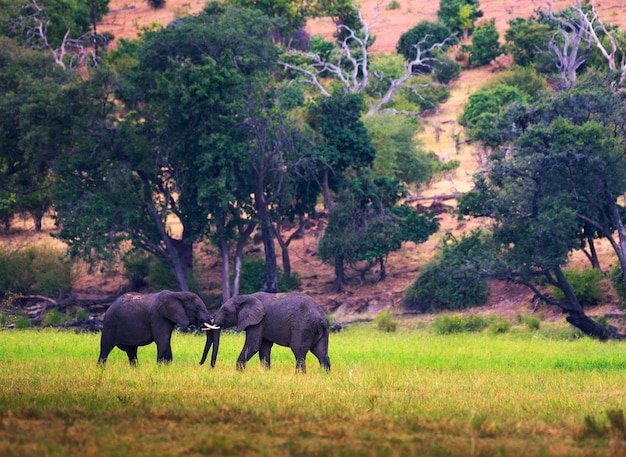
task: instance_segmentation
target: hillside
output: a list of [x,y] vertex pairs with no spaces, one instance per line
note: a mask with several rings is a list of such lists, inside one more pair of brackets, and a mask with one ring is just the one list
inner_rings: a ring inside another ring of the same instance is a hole
[[[348,272],[350,278],[345,291],[340,294],[330,292],[333,276],[332,268],[323,264],[316,254],[317,242],[324,230],[324,220],[316,221],[303,238],[293,242],[290,249],[293,270],[302,277],[302,290],[312,295],[338,318],[360,314],[371,315],[383,309],[398,311],[404,291],[419,273],[421,267],[436,254],[438,243],[447,231],[459,233],[480,225],[481,221],[461,222],[449,213],[440,214],[441,230],[427,242],[418,246],[407,242],[402,250],[390,254],[388,261],[388,278],[382,282],[377,282],[373,274],[362,283],[357,274]],[[451,98],[434,113],[430,114],[419,137],[425,149],[435,152],[443,161],[458,160],[461,165],[457,170],[432,182],[426,188],[414,190],[415,196],[423,197],[468,191],[472,185],[471,175],[480,168],[481,154],[475,145],[454,141],[462,131],[456,120],[468,95],[494,75],[496,65],[463,72],[460,78],[451,85]],[[150,10],[145,1],[111,0],[111,11],[99,27],[101,31],[110,31],[118,38],[136,36],[138,29],[153,23],[167,23],[178,15],[193,13],[204,5],[204,0],[168,0],[164,10]],[[418,0],[400,0],[401,7],[395,10],[379,9],[379,14],[371,27],[377,39],[373,49],[379,52],[393,52],[399,35],[423,19],[435,20],[438,3]],[[482,311],[496,311],[510,317],[528,312],[532,305],[532,294],[523,288],[494,282],[489,303]],[[92,297],[119,293],[125,287],[119,272],[111,274],[86,274],[84,267],[79,275],[73,293],[81,297]],[[484,0],[480,3],[486,19],[495,18],[498,27],[503,31],[509,19],[530,14],[541,2],[529,0]],[[203,292],[219,297],[219,265],[213,248],[209,244],[196,248],[197,267]],[[622,22],[621,26],[626,26],[626,2],[619,0],[605,0],[598,8],[602,18],[610,22]],[[55,228],[48,221],[43,234],[33,234],[28,231],[11,236],[12,243],[25,242],[51,243],[48,233]],[[315,21],[307,25],[311,33],[331,34],[333,30],[327,22]],[[603,269],[608,270],[612,265],[613,257],[608,246],[599,246]],[[361,2],[364,17],[372,19],[377,2],[368,0]],[[607,305],[597,313],[615,312],[614,297],[608,292],[603,300]],[[558,9],[572,3],[567,0],[554,1]],[[582,255],[571,258],[573,263],[584,264],[585,260]],[[453,208],[455,200],[445,200],[443,204]],[[422,200],[422,204],[428,206],[432,200]]]

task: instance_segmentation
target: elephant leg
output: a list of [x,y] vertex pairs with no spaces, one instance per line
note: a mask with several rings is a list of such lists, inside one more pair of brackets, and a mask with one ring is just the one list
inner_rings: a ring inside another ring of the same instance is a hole
[[130,365],[134,367],[135,366],[137,365],[137,354],[138,346],[122,345],[118,345],[118,347],[126,353],[128,357]]
[[322,338],[311,348],[311,352],[316,356],[319,361],[320,365],[328,372],[330,371],[330,361],[328,355],[328,340],[323,338]]
[[114,339],[114,334],[110,329],[105,327],[102,332],[101,338],[100,349],[100,353],[98,361],[98,365],[105,365],[108,356],[115,346]]
[[261,362],[262,366],[267,369],[270,369],[271,362],[270,359],[270,354],[273,344],[272,342],[267,340],[263,340],[261,347],[259,351],[259,355]]
[[306,373],[306,364],[305,362],[307,350],[305,348],[304,350],[300,349],[292,348],[292,352],[293,352],[296,359],[296,372]]
[[262,339],[258,331],[248,331],[246,334],[246,340],[243,348],[237,360],[236,366],[239,371],[243,371],[248,360],[256,353],[261,349]]
[[173,359],[171,347],[171,333],[155,338],[155,342],[157,346],[157,363],[170,363]]

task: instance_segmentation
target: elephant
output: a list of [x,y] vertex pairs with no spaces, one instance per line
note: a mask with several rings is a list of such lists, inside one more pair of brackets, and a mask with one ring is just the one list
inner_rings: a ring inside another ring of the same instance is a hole
[[[104,365],[109,354],[115,346],[126,352],[131,366],[135,366],[137,362],[137,348],[155,342],[157,346],[157,363],[167,363],[172,362],[171,335],[176,324],[185,329],[191,324],[211,328],[212,319],[204,303],[199,296],[191,292],[175,292],[166,290],[156,293],[145,294],[133,293],[127,293],[117,298],[107,310],[104,316],[99,359],[97,364]],[[206,335],[215,344],[212,356],[211,367],[215,365],[219,343],[219,332],[211,332]]]
[[[216,327],[225,328],[236,326],[237,331],[246,331],[246,338],[244,346],[236,362],[237,370],[244,370],[247,362],[258,351],[262,366],[270,369],[270,354],[273,344],[290,347],[296,358],[296,371],[306,372],[305,359],[308,351],[312,352],[326,371],[330,371],[330,360],[328,355],[329,333],[329,325],[328,320],[321,306],[308,295],[301,293],[274,294],[262,292],[237,296],[225,301],[217,312],[213,323]],[[203,364],[210,347],[210,339],[208,334],[201,364]],[[210,333],[216,331],[205,328]]]

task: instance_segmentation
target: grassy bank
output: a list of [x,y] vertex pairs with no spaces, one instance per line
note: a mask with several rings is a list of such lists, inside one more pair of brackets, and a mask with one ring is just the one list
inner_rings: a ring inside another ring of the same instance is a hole
[[381,333],[373,324],[353,327],[331,337],[331,374],[325,374],[310,355],[307,375],[296,375],[294,358],[288,349],[274,348],[272,370],[263,371],[254,357],[243,374],[236,371],[233,364],[243,344],[243,335],[225,333],[216,369],[198,365],[204,340],[201,336],[174,334],[173,343],[174,363],[157,367],[155,346],[140,348],[138,369],[129,368],[124,352],[114,350],[104,370],[96,367],[100,335],[81,335],[53,330],[0,331],[0,455],[150,456],[155,455],[393,455],[467,456],[472,455],[624,455],[626,444],[622,410],[626,408],[626,346],[622,343],[602,343],[588,339],[566,340],[560,332],[533,332],[515,327],[507,334],[495,335],[490,333],[437,335],[430,328],[410,329],[404,324],[396,333]]

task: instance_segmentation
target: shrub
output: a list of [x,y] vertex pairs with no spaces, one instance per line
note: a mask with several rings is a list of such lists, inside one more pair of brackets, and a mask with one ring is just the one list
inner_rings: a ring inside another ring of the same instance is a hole
[[389,332],[395,332],[397,328],[397,323],[392,317],[389,311],[383,311],[377,315],[374,321],[376,323],[377,327],[380,331]]
[[494,334],[506,333],[510,330],[511,322],[507,319],[500,317],[494,317],[489,324],[489,331]]
[[62,313],[60,313],[58,309],[54,308],[45,314],[43,320],[46,324],[51,325],[59,325],[68,321],[67,316]]
[[464,316],[458,315],[450,315],[447,314],[443,315],[438,315],[433,323],[433,328],[437,334],[448,334],[466,332],[479,332],[485,329],[489,324],[487,320],[481,316],[477,315]]
[[540,320],[537,318],[533,316],[525,315],[520,318],[521,323],[522,323],[527,326],[530,330],[539,330],[540,326]]
[[18,316],[15,323],[15,328],[18,329],[24,329],[29,328],[33,325],[32,324],[31,320],[26,316]]
[[89,318],[89,311],[83,308],[79,308],[76,312],[75,315],[75,319],[80,322],[84,322],[88,320]]
[[72,270],[70,261],[63,250],[47,246],[32,246],[24,249],[12,250],[0,247],[0,289],[5,296],[9,293],[19,293],[24,294],[31,293],[52,296],[61,296],[71,289],[72,275]]
[[610,270],[609,277],[615,291],[617,295],[619,301],[619,305],[621,309],[626,309],[626,281],[624,281],[622,270],[621,266],[618,264]]
[[395,10],[400,8],[401,6],[400,2],[396,0],[393,0],[388,4],[387,9],[390,10]]
[[[583,270],[578,270],[572,269],[564,271],[565,276],[572,288],[581,305],[585,307],[597,305],[601,291],[600,286],[600,282],[603,278],[601,270],[588,268]],[[553,288],[552,296],[557,300],[565,300],[564,292],[557,288]]]
[[405,291],[404,304],[407,308],[419,310],[425,312],[441,310],[455,310],[467,308],[484,304],[488,297],[489,290],[485,279],[481,277],[477,259],[471,259],[474,254],[482,252],[483,241],[482,236],[478,231],[459,240],[451,238],[445,239],[442,251],[438,258],[425,265],[418,277],[410,287]]

